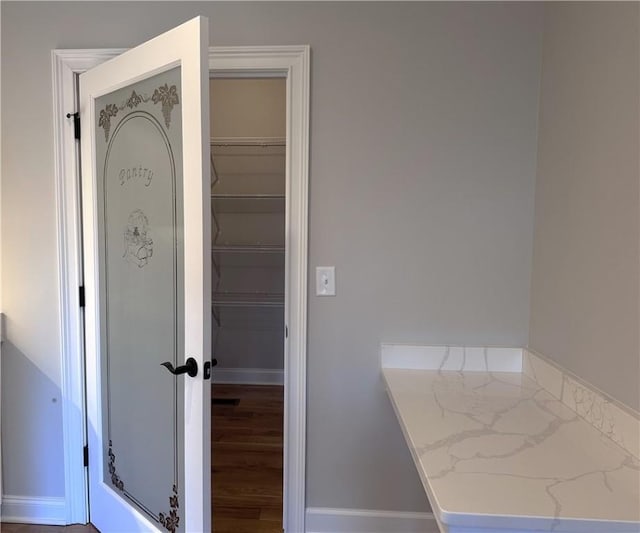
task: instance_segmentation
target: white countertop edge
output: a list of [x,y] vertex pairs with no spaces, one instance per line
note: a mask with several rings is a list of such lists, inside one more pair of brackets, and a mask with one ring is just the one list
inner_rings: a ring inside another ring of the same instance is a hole
[[440,526],[443,525],[441,508],[429,483],[428,478],[421,467],[418,455],[417,457],[415,446],[409,434],[389,386],[384,370],[382,373],[386,391],[395,414],[398,421],[406,443],[407,443],[418,474],[427,495],[434,517]]
[[450,533],[458,530],[453,528],[463,528],[474,533],[481,533],[486,530],[495,533],[504,533],[510,531],[514,531],[518,533],[529,532],[580,533],[638,533],[638,526],[637,522],[595,520],[589,520],[574,518],[553,519],[533,516],[490,515],[441,512],[441,522],[448,527]]
[[[518,527],[514,528],[510,527],[497,529],[495,526],[485,527],[474,527],[450,525],[445,525],[439,524],[441,533],[523,533],[523,529]],[[585,529],[584,526],[575,526],[579,529],[566,529],[560,528],[553,529],[553,533],[631,533],[629,532],[637,533],[638,529],[612,529],[607,523],[607,528],[602,530],[602,525],[595,525],[591,528]],[[542,533],[550,530],[528,530],[529,533]]]

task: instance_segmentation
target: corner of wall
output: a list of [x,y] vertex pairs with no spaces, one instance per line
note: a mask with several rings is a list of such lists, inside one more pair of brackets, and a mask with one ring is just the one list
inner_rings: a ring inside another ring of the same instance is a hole
[[531,332],[533,309],[533,296],[534,298],[533,286],[536,246],[535,242],[537,214],[537,194],[539,163],[540,135],[540,127],[542,103],[541,96],[542,92],[543,61],[545,28],[544,23],[546,10],[544,2],[542,8],[542,23],[539,40],[538,51],[538,77],[536,123],[535,128],[536,133],[535,166],[535,172],[532,205],[530,270],[529,277],[528,303],[527,340],[525,347],[531,347]]

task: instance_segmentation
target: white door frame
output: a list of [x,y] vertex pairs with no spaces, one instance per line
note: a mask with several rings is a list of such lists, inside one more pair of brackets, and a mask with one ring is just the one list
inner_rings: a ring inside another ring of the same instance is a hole
[[[284,467],[284,529],[293,533],[304,531],[305,503],[307,299],[309,94],[310,50],[308,46],[260,46],[256,47],[210,47],[209,52],[209,68],[212,75],[286,77],[287,99],[286,225],[285,233],[287,296],[285,304],[285,323],[288,327],[288,338],[285,342]],[[83,462],[83,448],[86,443],[86,422],[83,326],[83,314],[78,302],[79,287],[83,285],[82,269],[79,147],[74,138],[73,119],[65,116],[76,111],[76,75],[122,53],[125,49],[92,49],[88,50],[52,50],[54,150],[56,197],[59,298],[61,342],[61,389],[63,424],[66,523],[86,523],[88,519],[87,472]]]

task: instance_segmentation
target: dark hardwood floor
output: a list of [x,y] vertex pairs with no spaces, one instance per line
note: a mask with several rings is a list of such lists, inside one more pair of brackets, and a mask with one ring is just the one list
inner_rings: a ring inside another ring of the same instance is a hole
[[91,524],[85,525],[55,526],[24,524],[0,523],[0,532],[5,533],[98,533],[98,530],[94,528]]
[[283,425],[283,411],[284,399],[282,386],[213,385],[213,398],[224,401],[238,400],[237,404],[212,404],[212,480],[213,528],[215,533],[282,533]]
[[[213,531],[217,533],[282,533],[283,423],[283,413],[284,399],[282,386],[213,385],[213,398],[229,402],[224,404],[212,402],[212,481]],[[1,523],[0,533],[98,533],[92,525],[50,526]]]

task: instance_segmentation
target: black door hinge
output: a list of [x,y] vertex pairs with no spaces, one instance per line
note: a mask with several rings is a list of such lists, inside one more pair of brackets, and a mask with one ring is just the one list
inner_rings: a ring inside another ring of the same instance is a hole
[[73,116],[74,122],[74,137],[76,140],[80,140],[80,119],[79,112],[74,112],[76,113],[69,113],[65,116],[68,118],[72,118]]
[[88,467],[89,463],[89,452],[88,447],[86,444],[83,448],[83,463],[84,467]]
[[82,308],[86,307],[85,306],[85,290],[84,286],[80,286],[79,289],[79,306]]

